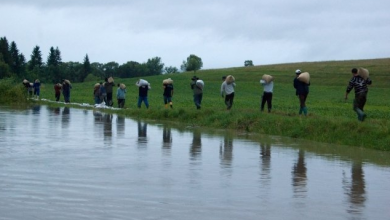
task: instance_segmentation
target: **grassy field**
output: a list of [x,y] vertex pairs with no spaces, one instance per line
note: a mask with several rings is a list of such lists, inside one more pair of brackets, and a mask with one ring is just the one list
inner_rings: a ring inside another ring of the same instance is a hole
[[[194,126],[202,126],[240,130],[265,134],[285,136],[322,142],[385,150],[390,150],[390,59],[336,61],[295,63],[196,71],[196,75],[204,81],[205,85],[202,106],[202,110],[197,110],[192,100],[192,91],[189,86],[194,72],[148,77],[143,78],[151,83],[152,88],[149,93],[150,109],[145,109],[144,104],[140,110],[136,107],[138,90],[134,83],[139,79],[115,79],[115,83],[123,83],[127,85],[126,109],[117,112],[130,117],[159,120],[167,120]],[[354,94],[352,90],[347,101],[343,100],[346,87],[352,75],[350,71],[354,67],[363,67],[368,69],[373,83],[369,88],[368,99],[365,109],[368,118],[363,122],[359,122],[355,113],[352,109]],[[308,116],[298,116],[299,104],[293,85],[296,69],[309,72],[311,76],[310,92],[307,100]],[[273,113],[260,112],[260,101],[263,89],[259,82],[263,74],[271,74],[274,78]],[[234,103],[232,110],[227,112],[223,99],[220,95],[221,77],[224,75],[233,75],[236,80],[236,87]],[[85,82],[72,85],[71,102],[93,104],[93,87],[96,82]],[[173,78],[174,84],[173,109],[164,109],[162,79]],[[54,92],[53,85],[42,85],[41,98],[54,100]]]

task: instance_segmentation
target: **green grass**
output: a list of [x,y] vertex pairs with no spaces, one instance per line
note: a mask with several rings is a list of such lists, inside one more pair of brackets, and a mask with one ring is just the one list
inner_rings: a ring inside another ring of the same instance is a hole
[[[192,99],[192,91],[190,87],[190,80],[194,73],[190,72],[178,74],[145,77],[151,84],[152,88],[149,93],[150,107],[147,111],[143,105],[141,109],[136,108],[138,89],[134,83],[139,79],[115,79],[115,83],[125,83],[127,87],[125,110],[114,112],[136,118],[171,121],[187,124],[193,126],[204,126],[216,128],[232,129],[265,134],[277,135],[328,143],[384,150],[390,150],[390,59],[374,59],[367,60],[313,62],[282,64],[233,68],[204,70],[196,72],[197,76],[204,80],[205,86],[201,111],[195,109]],[[368,99],[365,109],[368,118],[363,122],[358,122],[356,115],[352,108],[352,104],[354,95],[352,90],[347,101],[343,100],[347,84],[351,77],[350,70],[354,67],[363,67],[368,69],[373,83],[369,88]],[[307,101],[309,115],[306,117],[298,115],[299,105],[293,86],[293,81],[296,69],[309,72],[311,76],[310,92]],[[259,82],[263,74],[269,74],[274,76],[273,112],[271,114],[259,112],[261,95],[263,90]],[[234,105],[231,111],[226,110],[223,99],[220,95],[221,76],[230,74],[235,77],[237,85],[235,93]],[[71,92],[71,102],[93,104],[93,85],[97,82],[86,82],[84,83],[75,83]],[[162,80],[169,77],[174,80],[174,94],[173,99],[174,109],[164,109],[163,98]],[[41,98],[54,100],[54,92],[53,85],[43,85],[41,91]]]

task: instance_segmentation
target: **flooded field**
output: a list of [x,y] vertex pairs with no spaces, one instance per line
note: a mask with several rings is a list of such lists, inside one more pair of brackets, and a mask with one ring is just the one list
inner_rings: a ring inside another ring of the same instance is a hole
[[52,108],[45,106],[35,106],[30,109],[16,110],[0,106],[0,220],[31,219],[184,219],[204,220],[211,219],[382,219],[390,219],[390,153],[301,141],[281,137],[259,136],[252,134],[233,134],[226,131],[185,127],[173,127],[167,124],[134,120],[97,111],[68,108]]

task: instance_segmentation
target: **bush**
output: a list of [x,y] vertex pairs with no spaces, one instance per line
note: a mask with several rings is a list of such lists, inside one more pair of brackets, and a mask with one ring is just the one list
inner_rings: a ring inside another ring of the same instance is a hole
[[25,88],[22,83],[15,82],[15,80],[11,78],[0,79],[0,102],[4,104],[19,103],[27,103],[27,92]]
[[84,82],[98,82],[102,80],[98,79],[100,78],[92,74],[88,74],[84,80]]

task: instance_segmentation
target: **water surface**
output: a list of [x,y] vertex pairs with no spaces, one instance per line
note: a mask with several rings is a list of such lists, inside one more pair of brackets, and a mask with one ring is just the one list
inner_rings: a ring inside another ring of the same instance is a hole
[[91,110],[82,110],[65,107],[57,108],[36,105],[30,109],[18,110],[0,107],[0,219],[174,219],[382,219],[390,219],[390,153],[294,140],[286,138],[248,134],[231,134],[226,131],[172,126],[160,123],[140,121]]

